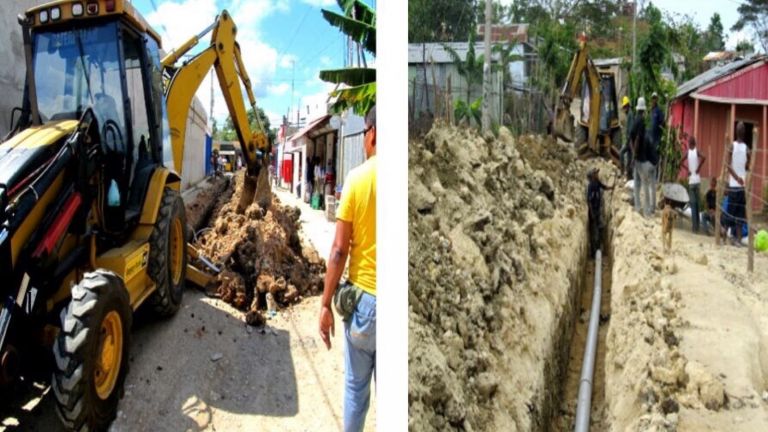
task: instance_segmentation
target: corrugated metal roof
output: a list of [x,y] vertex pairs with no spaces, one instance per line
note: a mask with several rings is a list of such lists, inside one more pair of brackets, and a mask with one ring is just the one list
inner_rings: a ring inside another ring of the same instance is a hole
[[[408,63],[423,63],[426,59],[426,62],[443,63],[452,63],[453,61],[448,51],[444,46],[447,46],[453,49],[464,62],[469,48],[469,42],[449,42],[447,43],[409,43],[408,50]],[[476,42],[474,47],[476,56],[484,55],[484,46],[483,42]],[[499,53],[492,53],[491,61],[496,63],[499,59]],[[522,48],[519,44],[516,50],[518,54],[522,54]]]
[[622,63],[623,59],[624,58],[618,57],[614,58],[607,58],[593,59],[593,64],[598,67],[602,66],[606,66],[619,65]]
[[678,98],[687,94],[709,83],[759,61],[765,60],[765,56],[755,56],[751,58],[736,61],[723,65],[712,68],[684,83],[679,86],[675,98]]

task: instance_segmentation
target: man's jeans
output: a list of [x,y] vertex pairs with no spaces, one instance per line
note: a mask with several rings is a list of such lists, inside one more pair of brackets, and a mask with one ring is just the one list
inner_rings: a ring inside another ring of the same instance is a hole
[[371,378],[375,373],[376,343],[376,297],[367,293],[363,293],[351,317],[345,324],[345,337],[346,341],[345,354],[344,432],[358,432],[363,430],[365,418],[369,407]]
[[[636,212],[649,216],[653,214],[655,203],[655,166],[647,161],[640,162],[636,161],[635,165],[634,182],[633,190],[634,194],[634,207]],[[643,188],[645,201],[644,212],[642,211],[643,207],[640,200],[641,192]]]
[[692,229],[693,233],[699,233],[699,225],[700,217],[699,219],[700,195],[700,184],[696,183],[697,184],[689,184],[689,191],[690,204],[692,220]]

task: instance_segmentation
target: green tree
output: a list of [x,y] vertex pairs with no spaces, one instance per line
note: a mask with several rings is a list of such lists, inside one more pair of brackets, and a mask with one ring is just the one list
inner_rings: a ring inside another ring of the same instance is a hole
[[720,15],[718,13],[714,13],[706,32],[705,37],[705,47],[707,51],[721,51],[725,49],[724,35],[724,31]]
[[457,41],[457,38],[462,39],[469,33],[474,31],[475,11],[472,0],[408,0],[408,39],[409,43]]
[[[276,138],[275,130],[271,128],[269,120],[262,108],[257,107],[255,112],[253,108],[251,108],[246,112],[251,130],[258,130],[258,124],[256,116],[257,112],[268,138],[269,143],[274,143]],[[238,141],[238,137],[232,119],[228,116],[223,127],[219,129],[215,120],[214,119],[213,136],[214,140],[227,141]]]
[[735,48],[735,49],[740,55],[744,56],[753,53],[755,50],[754,44],[752,43],[748,40],[740,40],[737,44]]
[[365,115],[376,102],[376,69],[367,67],[364,53],[367,52],[375,56],[376,52],[376,12],[360,0],[336,0],[344,15],[322,9],[323,18],[358,44],[358,57],[362,64],[342,69],[320,71],[319,78],[324,81],[337,84],[337,89],[331,92],[331,96],[337,99],[330,108],[331,113],[340,113],[351,107],[358,115]]
[[739,20],[732,26],[731,30],[735,31],[739,31],[748,26],[754,31],[764,52],[768,52],[768,0],[746,0],[740,4],[737,10],[740,15]]
[[[634,88],[633,99],[642,95],[648,95],[655,91],[661,93],[662,84],[661,79],[661,71],[664,66],[669,66],[674,74],[678,74],[670,51],[667,27],[662,20],[661,11],[650,3],[643,11],[644,19],[648,22],[649,32],[638,44],[638,58],[637,73],[632,82]],[[665,102],[665,95],[661,95],[660,103]]]

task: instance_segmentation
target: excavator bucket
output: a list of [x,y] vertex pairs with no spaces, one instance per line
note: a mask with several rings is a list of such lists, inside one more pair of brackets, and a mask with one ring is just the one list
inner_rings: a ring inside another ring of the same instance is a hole
[[238,205],[238,211],[243,212],[250,204],[254,202],[258,203],[260,207],[264,209],[268,208],[271,203],[271,189],[269,181],[268,168],[269,163],[266,157],[262,161],[262,165],[259,169],[257,175],[245,175],[243,184],[243,188]]
[[569,142],[574,142],[574,118],[569,109],[561,106],[557,106],[555,111],[553,128],[555,136]]

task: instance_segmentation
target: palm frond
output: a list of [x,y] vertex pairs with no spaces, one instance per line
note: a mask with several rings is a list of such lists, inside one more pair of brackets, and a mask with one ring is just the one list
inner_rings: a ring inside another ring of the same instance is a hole
[[376,80],[376,70],[371,68],[343,68],[345,69],[326,70],[320,71],[319,78],[324,81],[338,84],[342,83],[352,87],[377,81]]
[[376,27],[367,23],[350,18],[328,10],[322,9],[323,16],[331,25],[340,29],[345,34],[363,46],[363,48],[375,55],[376,49]]

